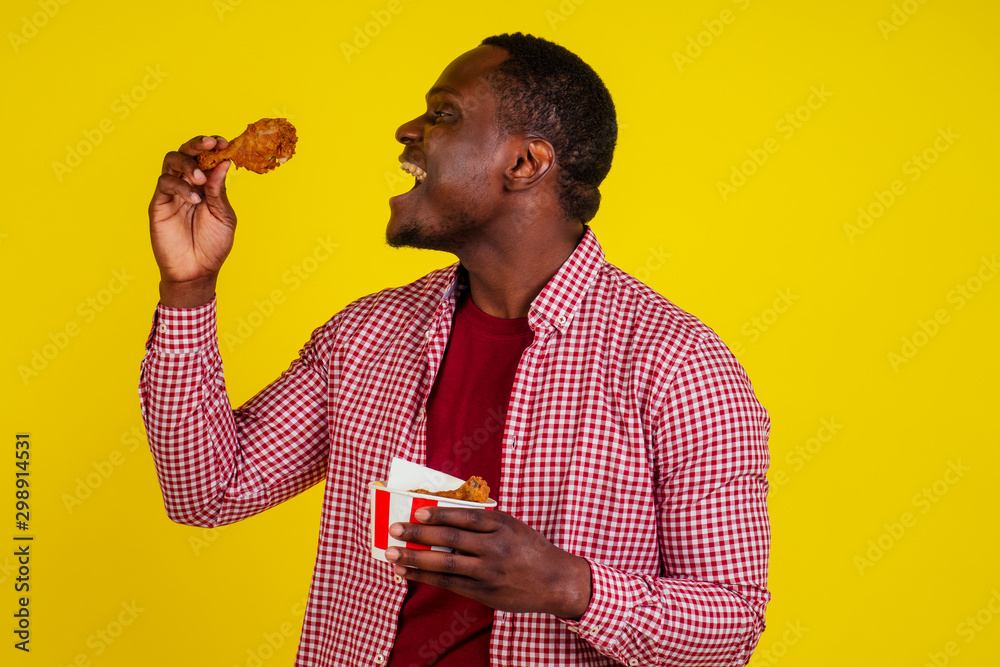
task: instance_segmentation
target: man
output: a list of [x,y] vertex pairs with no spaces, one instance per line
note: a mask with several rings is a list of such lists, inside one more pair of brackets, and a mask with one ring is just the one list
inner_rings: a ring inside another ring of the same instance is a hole
[[[226,396],[215,330],[215,287],[219,271],[232,246],[236,218],[223,186],[228,162],[204,175],[194,158],[226,140],[199,136],[167,156],[150,208],[152,245],[161,271],[160,296],[139,383],[142,409],[168,514],[174,521],[205,527],[234,522],[266,509],[326,479],[320,541],[296,665],[605,665],[744,665],[764,628],[769,531],[766,508],[769,421],[740,365],[710,328],[606,261],[588,222],[596,214],[617,134],[614,106],[600,78],[579,57],[545,40],[517,33],[489,38],[448,65],[428,94],[426,112],[397,129],[403,167],[415,175],[414,189],[391,200],[387,243],[450,251],[460,261],[407,285],[357,299],[316,330],[283,375],[234,412]],[[455,554],[416,548],[389,549],[390,565],[370,558],[367,482],[384,478],[395,455],[461,476],[482,475],[494,487],[498,510],[426,509],[391,530],[410,546],[444,545]]]

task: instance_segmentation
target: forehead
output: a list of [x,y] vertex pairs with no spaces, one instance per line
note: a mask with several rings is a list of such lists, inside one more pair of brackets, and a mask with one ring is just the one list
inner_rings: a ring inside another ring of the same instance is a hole
[[507,58],[507,52],[503,49],[489,45],[477,47],[459,56],[448,65],[428,92],[428,96],[441,93],[451,94],[464,100],[473,99],[480,102],[492,101],[493,97],[486,78],[491,69]]

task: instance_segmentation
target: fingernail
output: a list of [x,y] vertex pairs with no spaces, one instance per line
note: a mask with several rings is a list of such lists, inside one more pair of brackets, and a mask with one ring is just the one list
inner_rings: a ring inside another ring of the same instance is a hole
[[196,193],[191,193],[190,195],[190,199],[192,203],[197,204],[201,202],[201,200],[200,196]]
[[390,547],[385,551],[385,555],[386,559],[392,562],[396,561],[399,557],[400,554],[398,549],[394,548],[395,547]]
[[403,527],[398,524],[393,524],[389,529],[389,534],[394,537],[400,537],[403,532]]
[[422,508],[417,510],[414,514],[414,518],[418,521],[423,522],[429,520],[430,516],[430,512],[427,508]]
[[406,574],[407,572],[407,568],[403,566],[399,565],[395,565],[393,568],[395,574],[402,576]]
[[200,178],[205,178],[205,174],[204,173],[200,168],[196,168],[193,173],[193,177],[197,179],[197,178],[202,177]]

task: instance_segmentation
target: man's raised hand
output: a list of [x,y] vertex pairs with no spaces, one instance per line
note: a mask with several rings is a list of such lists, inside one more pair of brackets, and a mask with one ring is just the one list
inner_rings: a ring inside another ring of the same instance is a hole
[[200,153],[229,144],[220,136],[198,136],[181,145],[179,149],[165,154],[162,169],[149,208],[150,233],[153,252],[161,273],[160,294],[162,304],[174,307],[194,307],[210,302],[214,295],[218,272],[232,248],[236,223],[236,215],[226,195],[225,178],[230,162],[222,162],[206,174],[198,166],[197,157]]

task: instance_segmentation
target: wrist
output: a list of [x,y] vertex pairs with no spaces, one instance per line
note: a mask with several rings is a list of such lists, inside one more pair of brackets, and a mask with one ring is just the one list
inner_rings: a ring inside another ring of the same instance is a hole
[[215,297],[217,274],[209,277],[190,281],[173,281],[161,279],[159,286],[160,301],[162,305],[175,308],[194,308],[210,303]]
[[588,609],[592,596],[592,575],[589,562],[584,558],[568,553],[567,565],[560,576],[561,586],[556,587],[560,592],[560,600],[552,614],[558,617],[569,620],[579,620]]

